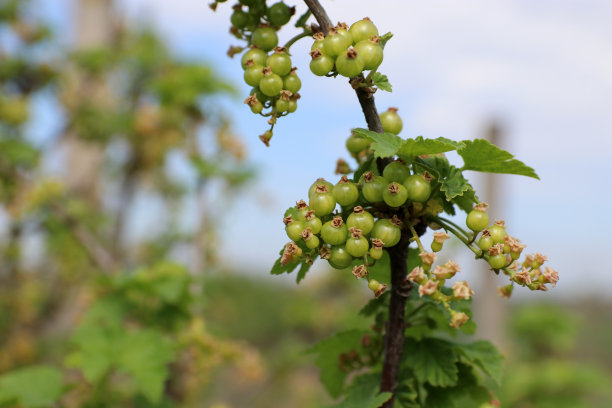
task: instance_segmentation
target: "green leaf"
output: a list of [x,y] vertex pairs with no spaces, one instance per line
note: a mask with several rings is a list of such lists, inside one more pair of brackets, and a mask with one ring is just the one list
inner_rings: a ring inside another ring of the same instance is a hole
[[378,408],[392,397],[392,392],[379,392],[380,384],[380,373],[371,373],[356,377],[346,391],[346,398],[338,404],[329,408]]
[[469,191],[474,192],[473,187],[469,183],[463,176],[461,170],[453,166],[452,165],[449,171],[445,178],[439,180],[440,184],[440,190],[445,193],[446,200],[449,201],[453,200],[455,197],[460,196]]
[[352,131],[359,135],[367,138],[373,141],[370,149],[374,151],[374,157],[378,158],[379,157],[383,158],[387,157],[391,157],[397,154],[398,150],[403,143],[403,139],[391,133],[378,133],[362,128],[357,128]]
[[296,282],[299,283],[306,275],[306,274],[310,268],[311,265],[305,262],[302,262],[299,270],[297,275]]
[[498,384],[501,384],[504,368],[504,358],[494,345],[487,341],[481,340],[468,344],[455,346],[455,351],[461,356],[466,359],[469,363],[478,367],[481,369]]
[[62,394],[63,384],[63,373],[57,368],[45,365],[32,366],[25,367],[6,373],[0,377],[0,404],[4,403],[15,402],[24,408],[46,407],[53,406]]
[[130,375],[138,388],[151,402],[158,403],[161,399],[164,387],[164,383],[168,375],[167,365],[171,362],[174,357],[174,346],[158,332],[153,330],[145,330],[137,332],[126,333],[120,342],[119,352],[117,356],[117,369]]
[[389,92],[392,92],[392,86],[389,81],[387,76],[381,73],[377,72],[376,72],[372,75],[371,79],[373,83],[378,89]]
[[385,308],[388,303],[388,298],[389,298],[388,294],[389,292],[387,291],[377,298],[373,298],[359,311],[359,315],[363,316],[368,317],[375,315],[379,310]]
[[369,171],[376,173],[374,174],[378,174],[378,169],[377,171],[376,163],[374,157],[370,157],[370,158],[366,160],[363,164],[362,163],[354,173],[353,180],[357,183],[360,179],[363,174]]
[[495,173],[522,175],[538,179],[539,178],[533,169],[522,162],[514,158],[512,154],[498,147],[483,139],[476,139],[463,141],[463,146],[457,150],[459,154],[464,160],[463,170],[470,170]]
[[305,26],[305,25],[309,17],[311,16],[312,12],[309,10],[306,11],[306,12],[301,15],[298,19],[295,24],[295,27],[300,28],[306,27]]
[[361,330],[351,330],[342,332],[321,341],[310,350],[316,354],[315,363],[320,369],[320,379],[327,391],[332,397],[337,398],[342,393],[348,372],[341,369],[339,362],[339,355],[353,349],[357,349],[361,347],[361,338],[368,332]]
[[408,139],[403,142],[398,152],[398,154],[407,156],[413,158],[417,156],[438,154],[456,150],[462,146],[462,144],[443,137],[439,137],[435,139],[426,139],[421,136],[418,136],[413,139]]
[[394,35],[390,32],[387,32],[387,33],[381,36],[380,39],[380,44],[383,49],[386,45],[386,44],[393,36]]
[[443,387],[455,385],[458,379],[457,375],[458,371],[455,364],[457,357],[453,349],[447,341],[438,339],[428,338],[418,341],[407,337],[404,348],[404,359],[408,367],[411,367],[417,379],[421,382],[426,382],[434,386],[441,386]]

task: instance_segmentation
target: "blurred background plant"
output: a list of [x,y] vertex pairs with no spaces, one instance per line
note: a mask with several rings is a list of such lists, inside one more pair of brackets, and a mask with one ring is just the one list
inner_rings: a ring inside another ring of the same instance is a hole
[[[27,0],[0,0],[0,407],[277,407],[308,408],[331,403],[318,379],[310,347],[339,329],[365,328],[366,320],[355,313],[363,306],[364,295],[336,271],[311,279],[297,288],[227,270],[218,261],[219,221],[255,175],[243,145],[232,129],[231,119],[217,101],[235,95],[233,88],[209,65],[177,59],[153,30],[131,30],[112,14],[111,1],[76,1],[77,43],[70,51],[58,45],[49,28],[30,12],[35,3]],[[612,407],[610,391],[612,356],[609,352],[608,304],[591,301],[563,306],[524,304],[511,311],[505,382],[499,392],[503,407]],[[42,105],[53,107],[59,126],[41,130]]]

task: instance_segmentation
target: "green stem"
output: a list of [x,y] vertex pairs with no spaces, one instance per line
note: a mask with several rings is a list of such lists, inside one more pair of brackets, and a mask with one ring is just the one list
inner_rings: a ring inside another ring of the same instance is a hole
[[312,36],[312,31],[310,30],[305,30],[305,31],[293,37],[289,40],[287,42],[284,46],[288,53],[290,47],[296,42],[302,38]]
[[421,252],[426,252],[414,228],[411,224],[409,224],[409,228],[412,234],[412,239],[416,241],[419,248]]
[[469,239],[472,234],[471,234],[466,231],[461,227],[452,221],[448,219],[440,217],[438,217],[438,219],[445,222],[446,223],[451,225],[456,229],[462,232],[464,236],[464,237]]
[[439,223],[443,228],[449,231],[455,235],[459,239],[478,257],[485,257],[485,256],[482,250],[474,248],[471,244],[471,242],[454,228],[448,224],[441,218],[436,218],[435,221]]

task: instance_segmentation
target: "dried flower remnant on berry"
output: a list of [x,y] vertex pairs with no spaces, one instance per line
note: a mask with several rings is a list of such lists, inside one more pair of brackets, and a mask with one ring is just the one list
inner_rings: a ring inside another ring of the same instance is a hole
[[495,256],[503,253],[503,244],[500,243],[492,246],[488,249],[490,256]]
[[350,174],[352,171],[349,165],[344,159],[340,158],[339,160],[338,158],[336,165],[335,174],[344,174],[342,175]]
[[323,259],[329,259],[331,255],[331,251],[330,250],[327,246],[323,246],[320,250],[320,257]]
[[466,281],[459,281],[454,283],[453,290],[453,296],[457,299],[463,299],[468,300],[474,295],[474,291],[471,289]]
[[430,296],[434,294],[436,292],[439,282],[432,280],[427,280],[423,285],[419,286],[419,296],[421,297],[424,295]]
[[332,227],[336,228],[340,228],[343,224],[344,223],[343,220],[341,216],[336,216],[332,219],[331,223]]
[[508,285],[502,286],[497,288],[498,295],[503,298],[508,299],[511,297],[513,291],[514,285],[510,284]]
[[475,205],[473,209],[477,211],[485,212],[487,209],[489,205],[485,202],[482,202]]
[[451,319],[450,326],[454,328],[459,328],[469,320],[469,316],[463,312],[461,312],[451,311]]
[[308,207],[307,203],[303,200],[300,200],[296,202],[297,209],[300,210],[304,209]]
[[349,232],[352,238],[356,238],[357,239],[362,237],[362,230],[356,227],[351,227],[350,229],[349,227]]
[[430,252],[422,252],[418,255],[421,259],[423,264],[431,266],[436,260],[437,256],[436,253]]
[[292,216],[290,215],[288,216],[283,219],[283,223],[286,225],[287,225],[291,223],[295,221],[294,220]]
[[442,244],[446,240],[450,238],[450,236],[446,233],[442,231],[436,231],[438,232],[434,232],[433,237],[434,235],[434,242]]
[[531,283],[531,276],[530,272],[526,269],[522,269],[521,271],[516,273],[512,276],[512,280],[520,284],[526,285],[530,285]]
[[382,249],[384,245],[384,243],[382,240],[375,238],[374,237],[371,241],[372,247],[374,248],[378,248]]
[[552,269],[553,268],[546,267],[544,272],[542,275],[545,281],[548,283],[552,284],[553,288],[559,280],[559,276],[557,271]]
[[281,265],[284,266],[287,264],[296,260],[296,258],[300,256],[302,251],[301,250],[294,242],[291,242],[286,245],[281,258]]
[[367,274],[367,270],[365,266],[363,265],[357,265],[359,266],[355,266],[352,270],[352,274],[358,279],[365,277]]
[[305,228],[302,232],[301,234],[303,239],[306,241],[312,238],[314,235],[311,230],[310,228]]
[[407,275],[406,279],[420,284],[421,282],[425,281],[426,277],[424,270],[422,267],[416,266],[418,267],[413,268],[411,272]]

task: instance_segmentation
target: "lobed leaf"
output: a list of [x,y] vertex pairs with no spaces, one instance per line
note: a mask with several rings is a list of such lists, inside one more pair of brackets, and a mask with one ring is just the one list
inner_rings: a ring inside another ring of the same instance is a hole
[[63,388],[63,374],[59,369],[46,365],[37,365],[17,369],[4,374],[0,378],[0,405],[7,403],[15,402],[21,407],[27,408],[46,407],[53,406],[62,394]]
[[374,151],[374,157],[379,158],[391,157],[397,154],[398,151],[403,142],[403,139],[391,133],[379,133],[361,128],[357,128],[352,131],[359,135],[367,138],[373,141],[370,149]]
[[443,137],[439,137],[435,139],[426,139],[421,136],[417,136],[416,138],[411,138],[404,141],[398,152],[398,154],[413,158],[417,156],[438,154],[456,150],[462,146],[462,144]]
[[387,76],[378,72],[377,72],[372,75],[371,79],[373,83],[378,89],[389,92],[392,92],[392,86],[389,81]]
[[346,391],[346,396],[344,400],[338,404],[329,408],[378,408],[394,395],[390,392],[380,392],[380,374],[376,373],[371,373],[356,377]]
[[498,147],[483,139],[476,139],[463,141],[461,147],[457,149],[459,155],[463,158],[464,162],[463,170],[470,170],[495,173],[523,175],[534,178],[539,179],[533,168],[514,158],[512,154]]
[[503,376],[504,364],[504,358],[494,345],[488,341],[481,340],[469,344],[459,345],[455,345],[455,351],[464,358],[471,364],[480,368],[481,369],[498,384],[500,384]]
[[412,368],[416,378],[422,383],[426,382],[433,386],[438,386],[445,387],[455,385],[458,380],[458,370],[455,364],[457,360],[455,352],[448,342],[439,339],[428,338],[418,341],[407,337],[404,347],[404,359],[408,367]]

